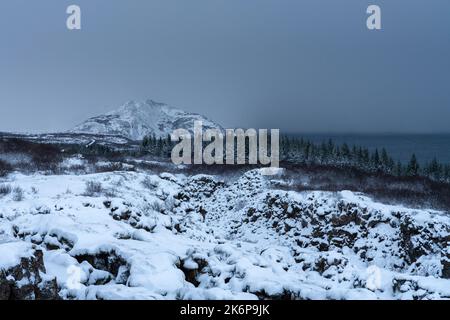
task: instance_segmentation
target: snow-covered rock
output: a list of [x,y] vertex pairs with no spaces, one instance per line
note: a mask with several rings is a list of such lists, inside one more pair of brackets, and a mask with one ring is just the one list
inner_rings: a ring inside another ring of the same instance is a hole
[[[12,194],[0,198],[0,258],[0,273],[19,267],[24,260],[42,256],[41,276],[48,280],[56,279],[59,297],[66,299],[353,299],[450,299],[449,261],[450,217],[446,212],[413,209],[378,203],[364,195],[348,191],[336,192],[298,192],[277,190],[270,178],[253,169],[236,178],[206,175],[187,176],[182,174],[135,172],[112,172],[84,175],[38,176],[12,175],[5,182],[24,189],[23,201],[14,201]],[[0,288],[5,282],[17,286],[22,282],[11,279],[11,271],[0,280]],[[90,193],[85,190],[93,182],[99,186],[98,192]]]
[[43,259],[43,251],[37,250],[35,245],[27,242],[12,241],[10,242],[0,242],[0,300],[32,300],[37,299],[41,300],[52,299],[59,299],[56,278],[46,275],[46,271]]
[[165,138],[176,129],[186,129],[192,132],[194,121],[202,121],[204,129],[213,128],[222,129],[219,125],[201,115],[187,112],[152,100],[147,100],[142,102],[131,101],[114,111],[88,119],[70,131],[74,133],[82,133],[116,135],[125,137],[134,140],[141,140],[147,135]]

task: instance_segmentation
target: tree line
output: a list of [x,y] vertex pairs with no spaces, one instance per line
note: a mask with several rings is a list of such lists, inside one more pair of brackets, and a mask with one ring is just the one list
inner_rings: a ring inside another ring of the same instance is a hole
[[357,168],[363,171],[373,173],[380,173],[402,177],[412,177],[423,176],[441,182],[450,182],[450,164],[445,164],[441,163],[435,158],[430,162],[422,166],[419,162],[415,154],[412,154],[408,163],[404,164],[399,161],[395,161],[385,148],[377,149],[371,151],[365,147],[354,145],[350,147],[347,143],[339,144],[334,143],[331,139],[326,142],[318,143],[314,143],[309,140],[290,136],[282,136],[280,139],[280,153],[282,160],[295,163],[308,164],[316,164],[336,166],[347,166]]
[[[346,143],[341,144],[337,144],[331,139],[326,142],[318,143],[313,142],[304,138],[282,135],[280,138],[280,161],[291,162],[289,163],[312,165],[327,165],[339,167],[353,167],[369,173],[379,173],[401,177],[415,177],[420,176],[427,177],[433,180],[443,182],[450,182],[450,164],[444,164],[439,162],[436,158],[424,165],[420,164],[415,154],[412,155],[408,163],[402,163],[399,161],[395,161],[385,148],[370,150],[366,147],[354,145],[350,146]],[[145,136],[141,144],[142,148],[146,153],[154,156],[170,158],[171,151],[176,142],[171,142],[170,135],[165,138],[152,136]]]

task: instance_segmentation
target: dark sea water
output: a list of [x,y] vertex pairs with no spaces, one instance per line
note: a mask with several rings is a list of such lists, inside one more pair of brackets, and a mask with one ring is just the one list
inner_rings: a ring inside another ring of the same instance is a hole
[[302,137],[316,143],[326,142],[331,139],[338,144],[346,143],[350,146],[355,145],[368,147],[371,150],[380,149],[384,147],[393,158],[402,162],[408,162],[414,152],[420,162],[425,163],[431,161],[435,156],[441,162],[446,163],[450,163],[450,134],[295,134],[296,137]]

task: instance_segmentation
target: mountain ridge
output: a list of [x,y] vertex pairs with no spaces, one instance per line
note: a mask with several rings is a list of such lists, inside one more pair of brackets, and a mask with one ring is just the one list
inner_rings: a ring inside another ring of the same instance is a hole
[[220,125],[200,114],[187,112],[160,102],[149,99],[142,101],[138,101],[130,100],[117,109],[88,119],[69,131],[72,133],[87,133],[98,134],[119,135],[134,140],[141,140],[148,135],[153,135],[158,138],[163,138],[170,134],[176,129],[185,129],[193,132],[194,121],[202,121],[204,129],[209,129],[213,128],[222,129]]

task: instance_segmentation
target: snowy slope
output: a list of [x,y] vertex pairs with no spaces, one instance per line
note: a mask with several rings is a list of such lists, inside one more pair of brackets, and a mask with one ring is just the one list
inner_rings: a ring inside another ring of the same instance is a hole
[[134,140],[141,140],[144,136],[153,134],[157,137],[165,138],[176,129],[181,128],[192,131],[193,127],[194,121],[203,121],[204,129],[213,128],[221,128],[219,125],[198,114],[188,113],[182,110],[171,107],[165,104],[156,102],[152,100],[148,100],[141,102],[130,101],[118,109],[105,114],[91,118],[72,129],[71,132],[80,133],[119,135]]
[[[14,192],[0,196],[0,252],[5,259],[0,260],[0,269],[7,270],[23,256],[32,256],[31,250],[42,250],[45,273],[41,272],[44,279],[56,279],[59,295],[63,298],[92,299],[255,299],[259,298],[300,299],[450,299],[450,254],[448,244],[450,240],[450,217],[445,212],[410,209],[378,203],[362,195],[348,191],[336,192],[288,192],[275,189],[271,179],[261,175],[259,170],[252,170],[239,177],[225,180],[221,177],[205,175],[188,176],[180,174],[137,172],[113,172],[88,175],[32,176],[12,175],[3,183],[24,189],[24,200],[14,199]],[[87,188],[87,182],[98,182],[97,188]],[[282,174],[275,179],[284,179]]]

